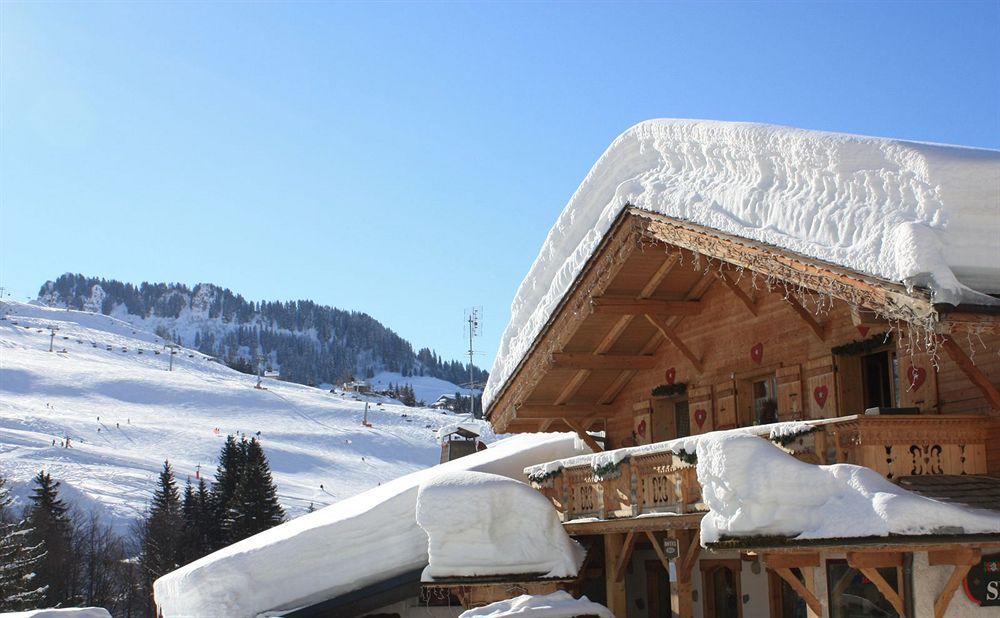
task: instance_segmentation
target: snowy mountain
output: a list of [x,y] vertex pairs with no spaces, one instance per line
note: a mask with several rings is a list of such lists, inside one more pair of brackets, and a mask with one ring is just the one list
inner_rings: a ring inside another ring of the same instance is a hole
[[[227,434],[261,435],[284,508],[293,517],[304,512],[311,503],[319,507],[436,463],[440,455],[434,432],[457,417],[426,409],[406,407],[391,399],[342,394],[266,378],[263,391],[255,388],[257,378],[231,369],[204,354],[183,348],[172,356],[161,337],[116,318],[97,313],[51,308],[14,302],[2,304],[0,324],[0,468],[22,498],[28,492],[30,479],[43,467],[63,483],[64,496],[84,507],[101,507],[116,525],[127,524],[143,511],[164,458],[170,460],[180,481],[199,473],[211,480],[219,450]],[[367,403],[370,428],[361,425]],[[457,386],[445,382],[442,392],[455,392]],[[68,437],[70,448],[61,446]]]
[[[367,314],[320,305],[308,300],[280,302],[247,300],[238,294],[211,284],[199,284],[193,287],[175,283],[143,283],[138,285],[74,274],[64,274],[55,280],[46,282],[40,289],[38,299],[42,305],[103,313],[253,372],[261,357],[268,370],[279,372],[284,380],[310,385],[341,383],[351,377],[370,378],[379,373],[397,373],[401,379],[388,380],[399,385],[409,382],[411,377],[431,377],[454,383],[468,383],[470,374],[468,365],[458,361],[445,361],[428,347],[415,351],[410,343]],[[481,383],[487,375],[481,369],[473,367],[474,381]],[[445,390],[424,401],[430,403]]]

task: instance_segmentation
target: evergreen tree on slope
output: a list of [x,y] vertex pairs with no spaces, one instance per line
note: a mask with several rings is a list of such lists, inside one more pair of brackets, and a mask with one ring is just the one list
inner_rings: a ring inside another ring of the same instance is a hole
[[143,525],[141,558],[144,583],[148,592],[152,593],[152,582],[159,577],[181,566],[181,538],[183,521],[179,494],[170,464],[165,460],[164,467],[159,476],[158,486],[154,493],[148,515]]
[[277,498],[277,491],[262,444],[255,437],[247,443],[245,463],[239,481],[233,503],[232,542],[249,537],[281,523],[284,519],[284,512]]
[[233,525],[233,501],[246,458],[247,443],[245,439],[237,443],[235,436],[229,435],[220,453],[219,462],[211,492],[211,507],[212,515],[208,532],[211,550],[217,550],[231,543],[233,539],[230,533]]
[[38,584],[35,571],[39,562],[44,556],[42,544],[32,545],[29,541],[30,529],[24,519],[16,520],[10,510],[12,499],[6,486],[6,480],[0,476],[0,611],[8,611],[30,609],[41,604],[46,588]]
[[67,513],[68,508],[59,497],[58,492],[60,483],[53,481],[49,474],[41,470],[34,480],[36,486],[30,499],[31,503],[27,509],[25,518],[29,529],[28,542],[31,546],[39,546],[45,553],[35,566],[36,577],[34,581],[34,585],[47,587],[43,596],[42,604],[52,607],[72,600],[76,568],[71,549],[73,545],[72,526]]

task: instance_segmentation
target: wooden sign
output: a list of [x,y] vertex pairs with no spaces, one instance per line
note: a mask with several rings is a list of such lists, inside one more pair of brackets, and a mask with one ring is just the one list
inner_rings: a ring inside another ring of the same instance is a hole
[[1000,606],[1000,554],[994,554],[983,557],[979,563],[971,568],[963,582],[965,593],[972,602],[983,607]]

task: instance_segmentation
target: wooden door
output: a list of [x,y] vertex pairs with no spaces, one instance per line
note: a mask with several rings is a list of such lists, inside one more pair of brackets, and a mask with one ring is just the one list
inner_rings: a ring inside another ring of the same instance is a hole
[[700,561],[702,572],[702,588],[704,599],[704,615],[719,618],[742,618],[741,562],[738,558],[730,560],[704,560]]
[[644,562],[645,569],[647,609],[647,615],[651,618],[667,617],[671,616],[671,594],[669,576],[659,560],[648,560]]

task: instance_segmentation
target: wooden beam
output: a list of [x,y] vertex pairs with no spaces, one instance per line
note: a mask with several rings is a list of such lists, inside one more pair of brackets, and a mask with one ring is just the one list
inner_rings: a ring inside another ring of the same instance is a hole
[[604,405],[609,405],[613,403],[617,397],[628,384],[637,372],[631,371],[628,371],[620,373],[605,390],[597,401]]
[[634,316],[648,314],[664,316],[679,315],[698,315],[703,307],[700,301],[673,301],[649,299],[638,299],[626,297],[609,297],[605,296],[592,299],[595,313],[607,315],[630,315]]
[[989,379],[973,362],[950,335],[943,335],[938,338],[939,343],[945,350],[949,357],[954,361],[970,380],[981,392],[994,411],[1000,411],[1000,391],[991,383]]
[[626,568],[630,559],[635,545],[636,537],[635,531],[629,531],[626,536],[621,553],[616,564],[614,572],[614,581],[619,582],[623,581]]
[[935,601],[934,608],[934,612],[935,618],[943,618],[957,589],[971,568],[971,565],[956,565],[953,569],[951,575]]
[[679,566],[686,574],[690,574],[701,552],[700,534],[696,532],[692,536],[690,543],[686,550],[681,563]]
[[819,552],[804,552],[800,553],[776,554],[766,554],[762,555],[766,567],[774,569],[785,568],[789,569],[794,568],[819,567],[821,565]]
[[868,568],[878,568],[901,567],[903,564],[903,554],[890,552],[848,552],[847,557],[848,565],[853,568],[859,569]]
[[757,316],[759,312],[756,303],[739,285],[729,274],[721,270],[717,270],[717,277],[725,284],[726,288],[730,290],[753,315]]
[[576,353],[556,353],[551,355],[553,367],[592,370],[617,370],[621,371],[632,370],[644,370],[653,368],[656,362],[656,357],[647,355],[618,355],[606,354],[600,355]]
[[592,373],[588,370],[580,370],[564,385],[554,402],[555,406],[564,404],[572,398],[583,384],[584,384]]
[[562,418],[563,422],[574,431],[593,452],[598,453],[603,451],[602,447],[583,429],[583,427],[573,420],[566,418]]
[[813,592],[806,587],[794,574],[790,568],[772,568],[772,570],[784,580],[805,602],[811,611],[820,616],[822,615],[822,607],[820,602]]
[[698,373],[703,373],[703,366],[700,359],[687,347],[676,333],[666,322],[663,318],[655,315],[645,314],[646,319],[676,348],[682,353],[694,367]]
[[818,338],[822,341],[826,341],[826,332],[824,326],[819,323],[813,314],[809,311],[796,299],[790,296],[784,298],[793,310],[809,327]]
[[612,406],[603,406],[591,404],[567,405],[525,404],[516,409],[515,418],[523,420],[569,418],[581,419],[593,417],[604,417],[612,415],[613,411]]
[[879,590],[894,608],[899,616],[906,616],[905,604],[897,591],[893,589],[876,568],[872,567],[867,567],[859,569]]
[[615,533],[625,533],[632,529],[641,532],[648,530],[658,531],[687,530],[697,531],[700,521],[704,515],[703,511],[694,513],[682,514],[658,517],[624,518],[604,520],[590,520],[563,522],[563,529],[572,536],[598,535],[605,535]]
[[657,536],[657,535],[654,531],[646,530],[645,534],[651,544],[661,563],[669,577],[669,559],[664,552],[661,541]]
[[981,559],[981,549],[972,547],[958,547],[951,549],[928,552],[928,561],[930,566],[948,565],[973,566],[979,563]]

